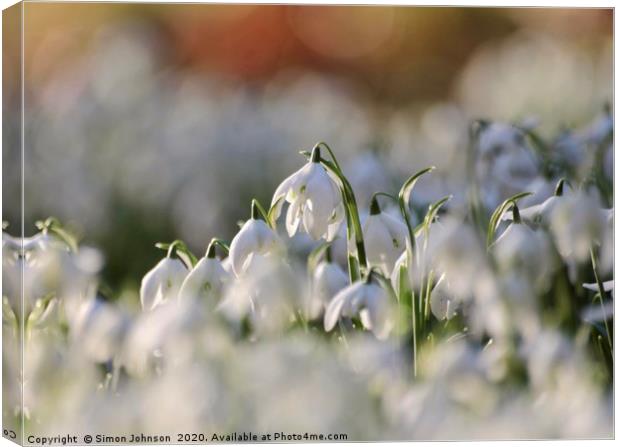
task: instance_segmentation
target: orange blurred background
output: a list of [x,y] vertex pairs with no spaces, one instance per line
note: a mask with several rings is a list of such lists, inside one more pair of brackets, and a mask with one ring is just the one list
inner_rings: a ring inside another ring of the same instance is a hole
[[594,48],[612,36],[613,15],[610,9],[471,8],[302,6],[174,4],[115,4],[27,3],[25,9],[27,79],[31,82],[44,81],[88,49],[90,42],[103,26],[121,21],[148,27],[165,65],[198,72],[216,73],[234,82],[263,82],[282,72],[311,71],[347,78],[358,92],[375,101],[400,104],[415,100],[429,100],[447,97],[456,74],[475,49],[484,42],[506,36],[523,27],[572,41],[581,46]]

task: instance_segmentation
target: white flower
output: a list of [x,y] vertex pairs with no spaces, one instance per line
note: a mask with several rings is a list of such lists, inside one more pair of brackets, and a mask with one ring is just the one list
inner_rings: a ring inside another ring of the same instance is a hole
[[91,298],[81,303],[78,310],[70,322],[72,326],[72,337],[81,347],[86,355],[96,362],[106,362],[120,352],[121,342],[128,327],[128,322],[124,315],[114,306],[95,298]]
[[275,191],[272,201],[272,206],[275,206],[275,218],[279,217],[284,200],[290,204],[286,216],[286,230],[291,238],[297,231],[301,222],[305,231],[315,240],[323,237],[331,241],[336,234],[344,217],[344,207],[339,187],[319,161],[319,150],[316,146],[312,154],[312,160],[299,170],[284,180]]
[[223,267],[221,261],[214,256],[210,257],[207,255],[200,260],[189,273],[183,282],[179,292],[179,299],[183,299],[193,297],[199,297],[210,304],[214,304],[222,296],[225,285],[230,279],[231,275]]
[[450,287],[445,280],[445,275],[442,275],[437,282],[434,288],[433,288],[430,300],[430,308],[433,315],[440,321],[452,319],[458,312],[462,303],[454,299],[450,291]]
[[[533,205],[519,210],[521,219],[529,223],[537,223],[542,222],[546,224],[548,223],[548,219],[554,208],[567,198],[564,196],[553,195],[539,204]],[[512,211],[508,211],[502,216],[502,220],[512,220],[513,215]]]
[[181,261],[177,259],[166,257],[159,262],[156,266],[145,275],[141,282],[140,295],[141,303],[143,310],[152,310],[159,305],[171,299],[176,299],[184,279],[188,273],[187,269]]
[[245,318],[250,324],[253,332],[257,334],[274,333],[281,333],[290,323],[296,309],[301,307],[301,299],[297,300],[298,296],[302,298],[301,287],[293,270],[282,257],[271,255],[263,255],[257,254],[251,257],[251,261],[243,275],[234,283],[234,287],[227,288],[225,295],[216,307],[216,312],[220,313],[234,326],[241,330],[241,323]]
[[382,271],[384,275],[390,275],[398,258],[404,251],[408,234],[407,227],[403,222],[380,210],[375,197],[371,204],[371,213],[365,221],[363,226],[363,230],[366,252],[370,265],[377,267]]
[[[530,224],[535,224],[542,223],[548,226],[549,222],[549,218],[556,206],[568,200],[574,193],[573,188],[568,187],[564,180],[560,180],[555,186],[553,194],[540,203],[519,208],[520,218]],[[509,210],[503,214],[501,220],[512,220],[513,216],[513,212]],[[523,198],[520,203],[528,203],[535,195]],[[527,191],[533,191],[536,189],[528,186]],[[549,182],[545,187],[540,189],[548,188]]]
[[259,219],[254,215],[251,219],[246,222],[231,242],[229,256],[231,260],[233,271],[237,277],[243,274],[251,263],[253,255],[261,255],[276,254],[282,251],[283,247],[279,238],[273,230],[264,221]]
[[524,273],[536,287],[548,287],[547,277],[554,269],[553,260],[551,256],[551,246],[545,233],[533,230],[523,223],[512,223],[497,239],[491,246],[499,267],[504,273]]
[[392,328],[392,322],[390,316],[391,303],[389,294],[385,289],[370,281],[358,281],[353,284],[340,291],[332,300],[327,307],[324,317],[324,327],[326,331],[331,331],[341,317],[353,317],[359,314],[362,323],[365,328],[372,331],[377,338],[382,339],[386,339]]
[[565,261],[583,262],[589,258],[591,248],[593,244],[600,241],[604,233],[605,226],[608,222],[610,211],[601,208],[597,196],[579,192],[560,201],[555,205],[549,214],[548,223],[556,245],[560,254]]
[[334,296],[348,284],[348,276],[338,264],[331,262],[324,261],[318,264],[312,275],[312,286],[308,312],[311,318],[317,318]]

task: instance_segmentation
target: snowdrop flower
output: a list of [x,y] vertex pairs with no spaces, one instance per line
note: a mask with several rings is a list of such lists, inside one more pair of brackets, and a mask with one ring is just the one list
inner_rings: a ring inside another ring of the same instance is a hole
[[176,298],[183,282],[188,273],[186,266],[178,259],[167,256],[161,260],[158,264],[145,275],[141,282],[140,295],[142,310],[149,311],[166,302]]
[[121,343],[128,326],[128,321],[116,307],[95,298],[91,298],[82,303],[75,317],[70,323],[72,327],[72,337],[81,347],[84,353],[94,361],[101,363],[108,361],[120,352]]
[[[500,270],[506,274],[517,272],[525,274],[536,287],[548,286],[546,279],[553,269],[553,260],[551,256],[551,246],[545,234],[538,230],[533,230],[523,223],[518,216],[518,222],[512,222],[490,247],[495,256]],[[516,211],[517,216],[519,211]]]
[[[541,203],[525,207],[519,209],[519,214],[522,220],[523,220],[530,224],[536,224],[541,223],[548,225],[550,216],[557,205],[566,201],[569,196],[573,194],[572,189],[568,189],[568,195],[566,189],[567,184],[564,179],[560,179],[557,183],[553,194]],[[512,210],[507,210],[502,217],[502,220],[512,220],[513,214]],[[532,196],[523,198],[524,203]]]
[[451,297],[450,287],[445,279],[445,275],[441,275],[434,288],[433,288],[430,300],[430,308],[432,313],[435,317],[439,321],[452,319],[458,312],[461,306],[461,301],[458,301]]
[[260,219],[257,205],[253,200],[252,207],[251,218],[247,221],[233,239],[230,246],[229,258],[231,259],[232,269],[236,276],[238,277],[245,273],[252,261],[252,258],[256,255],[278,254],[284,249],[281,241],[275,232],[268,226],[266,222]]
[[610,211],[601,208],[596,196],[587,195],[582,191],[558,203],[549,214],[549,226],[554,237],[556,245],[560,254],[565,261],[581,262],[589,258],[591,245],[598,241],[603,234],[605,225],[609,219]]
[[179,292],[179,299],[187,298],[197,296],[203,299],[210,304],[214,304],[222,296],[225,285],[229,281],[231,277],[230,273],[225,270],[220,260],[215,257],[215,244],[211,243],[208,248],[206,254],[195,266],[187,276],[184,281]]
[[70,253],[67,246],[63,242],[43,233],[28,238],[24,238],[23,257],[20,240],[3,234],[3,242],[2,271],[4,282],[3,297],[6,297],[13,313],[17,319],[22,318],[26,321],[43,323],[42,319],[48,318],[58,303],[55,298],[69,294],[82,292],[87,284],[87,276],[80,272],[76,263],[77,256]]
[[241,330],[241,323],[245,320],[250,323],[255,334],[280,333],[290,322],[295,310],[300,308],[302,304],[295,299],[300,295],[301,286],[294,271],[282,258],[277,256],[256,254],[252,257],[251,262],[244,274],[235,282],[234,287],[229,287],[225,295],[216,308],[216,312],[220,313],[229,322]]
[[488,269],[485,257],[480,241],[471,225],[454,216],[447,216],[441,221],[436,222],[431,225],[428,239],[416,241],[416,253],[414,257],[414,266],[409,267],[412,284],[419,285],[419,275],[432,269],[438,277],[444,273],[449,280],[451,288],[456,298],[461,299],[469,297],[479,283],[481,274]]
[[406,225],[401,221],[386,213],[382,212],[378,204],[376,197],[373,197],[370,208],[370,214],[364,223],[363,229],[366,251],[370,265],[379,268],[384,275],[390,275],[396,262],[405,249],[406,241],[408,234]]
[[330,260],[326,260],[319,263],[315,269],[312,276],[312,281],[311,294],[308,311],[310,318],[315,318],[319,316],[329,303],[334,296],[341,290],[348,285],[348,276],[340,266]]
[[272,201],[272,207],[275,206],[275,218],[279,217],[284,200],[290,204],[286,216],[286,230],[291,238],[297,231],[301,223],[304,230],[315,240],[323,238],[331,241],[336,234],[344,217],[344,207],[340,190],[338,186],[320,162],[320,150],[318,146],[312,150],[311,159],[306,165],[283,181],[275,191]]
[[384,288],[372,281],[375,273],[371,270],[365,281],[358,281],[342,290],[334,297],[327,307],[324,317],[324,327],[326,331],[331,331],[341,317],[353,317],[359,314],[362,323],[365,328],[372,331],[378,339],[386,339],[393,326],[390,316],[391,304],[391,296]]

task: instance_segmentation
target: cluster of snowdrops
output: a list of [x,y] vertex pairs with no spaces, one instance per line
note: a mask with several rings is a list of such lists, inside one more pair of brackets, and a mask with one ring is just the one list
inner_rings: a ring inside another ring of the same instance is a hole
[[[566,132],[547,142],[532,125],[474,122],[468,150],[468,186],[464,194],[449,195],[422,207],[411,205],[417,186],[434,174],[431,166],[410,176],[398,191],[376,191],[368,209],[359,209],[354,191],[331,148],[324,142],[300,154],[300,169],[282,181],[267,208],[254,199],[248,206],[248,218],[231,241],[212,238],[201,257],[191,252],[182,240],[157,244],[164,257],[142,278],[139,294],[141,311],[132,311],[105,297],[96,279],[104,261],[96,248],[80,246],[70,232],[54,217],[37,223],[40,233],[22,240],[3,233],[3,316],[5,385],[5,391],[4,425],[24,421],[27,433],[168,433],[284,432],[347,433],[348,440],[510,438],[611,436],[613,345],[613,210],[608,207],[611,196],[612,119],[607,113],[582,130]],[[307,244],[288,243],[301,232]],[[19,348],[24,343],[24,369],[20,369]]]

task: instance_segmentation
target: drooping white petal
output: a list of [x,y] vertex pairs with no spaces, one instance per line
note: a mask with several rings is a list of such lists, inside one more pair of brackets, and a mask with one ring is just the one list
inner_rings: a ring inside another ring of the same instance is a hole
[[351,299],[360,294],[363,293],[362,287],[363,283],[358,281],[342,290],[337,294],[327,306],[324,317],[324,327],[326,331],[331,331],[335,326],[338,321],[343,314],[343,307],[349,307]]
[[255,230],[257,234],[258,244],[257,252],[262,255],[279,254],[283,249],[283,245],[277,234],[269,227],[267,223],[261,220],[256,220]]
[[336,207],[330,219],[327,231],[326,240],[330,242],[338,235],[341,226],[345,216],[345,212],[343,203],[341,201]]
[[329,240],[333,239],[344,216],[344,210],[339,188],[334,180],[320,163],[308,162],[304,167],[283,181],[277,189],[271,202],[275,210],[274,214],[276,218],[280,215],[283,202],[282,197],[291,204],[286,217],[286,228],[290,238],[299,230],[299,224],[303,223],[303,230],[316,240],[324,237]]
[[363,308],[360,313],[361,321],[365,328],[371,330],[378,339],[386,339],[391,329],[391,322],[389,318],[389,310],[390,304],[388,295],[384,289],[375,284],[369,284],[364,287],[366,287],[365,298],[363,304]]
[[237,277],[242,275],[245,271],[254,253],[263,255],[280,253],[283,249],[281,241],[272,229],[263,220],[255,219],[249,219],[243,226],[231,243],[229,257],[231,260],[233,271]]
[[313,275],[313,291],[316,298],[324,304],[326,304],[341,290],[347,286],[348,278],[346,274],[338,264],[327,262],[321,262],[316,268]]
[[238,276],[243,273],[243,267],[250,253],[257,250],[259,242],[256,227],[256,222],[260,222],[255,219],[249,219],[243,226],[231,242],[229,256],[231,260],[233,272]]
[[381,214],[368,216],[364,224],[363,232],[367,255],[371,266],[379,267],[386,275],[390,272],[400,253],[395,253],[393,240],[381,217]]
[[340,318],[340,313],[343,306],[345,304],[346,296],[339,294],[330,302],[326,309],[324,316],[324,329],[329,332],[333,329]]
[[332,181],[322,167],[318,166],[306,187],[305,195],[307,201],[304,209],[303,218],[304,227],[307,233],[316,240],[326,235],[328,226],[337,204],[334,199]]
[[274,209],[274,218],[277,219],[281,213],[282,207],[294,185],[300,173],[296,172],[288,177],[279,185],[274,193],[271,203],[272,208],[275,204],[276,206]]
[[381,220],[386,227],[391,238],[391,244],[386,251],[385,264],[386,262],[386,269],[385,274],[389,274],[392,270],[395,263],[400,255],[402,254],[405,249],[408,232],[406,225],[401,221],[386,213],[380,213]]
[[229,273],[222,267],[221,263],[218,259],[204,257],[198,262],[194,268],[185,279],[179,293],[179,298],[182,299],[198,296],[208,300],[220,298],[224,284],[230,279]]
[[301,213],[302,199],[298,198],[298,199],[294,201],[290,205],[287,211],[286,218],[286,226],[287,232],[290,237],[294,236],[297,231],[301,218]]
[[180,260],[171,258],[164,258],[150,271],[144,277],[141,283],[140,294],[141,303],[144,310],[151,310],[166,300],[176,298],[183,281],[188,272],[186,267]]

